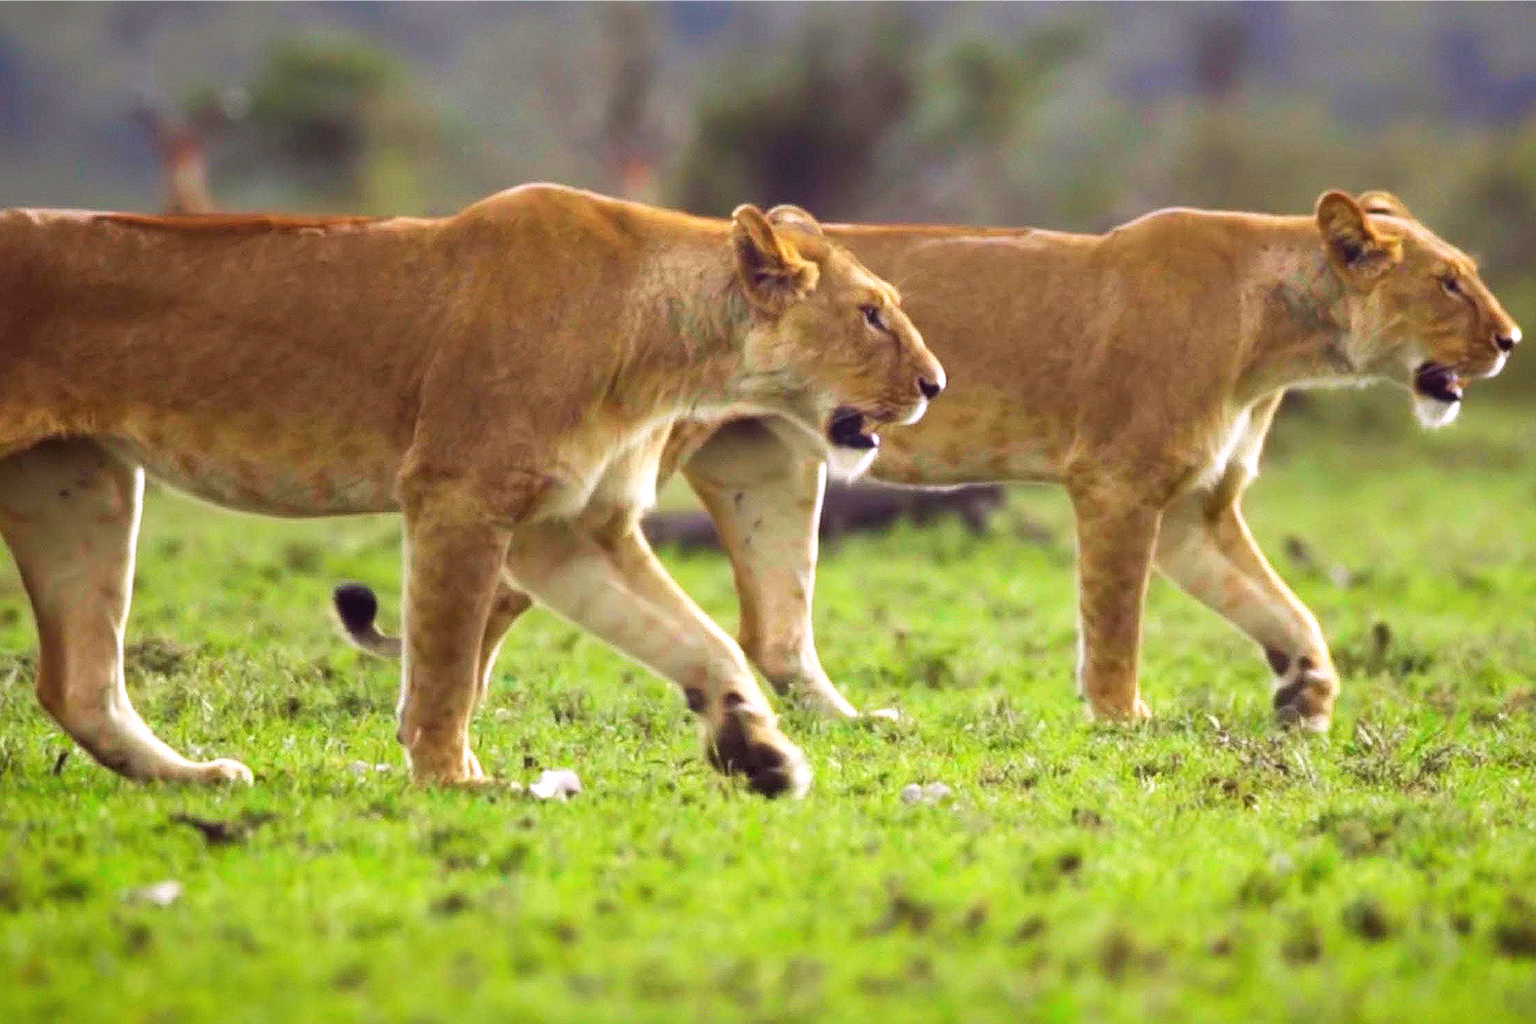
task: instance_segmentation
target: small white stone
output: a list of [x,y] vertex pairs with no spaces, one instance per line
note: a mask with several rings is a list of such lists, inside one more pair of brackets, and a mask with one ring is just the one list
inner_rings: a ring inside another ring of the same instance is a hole
[[953,795],[953,789],[943,782],[932,782],[923,788],[923,794],[925,799],[930,802],[937,802],[948,798]]
[[142,903],[163,907],[168,906],[178,900],[183,893],[183,884],[175,880],[166,880],[159,882],[125,890],[122,895],[127,902]]
[[556,799],[564,800],[583,791],[578,777],[573,771],[564,769],[553,769],[542,772],[538,779],[528,787],[528,793],[541,800]]
[[952,788],[943,782],[933,782],[925,784],[909,783],[900,790],[900,799],[907,804],[925,803],[929,804],[936,803],[949,798],[954,794]]

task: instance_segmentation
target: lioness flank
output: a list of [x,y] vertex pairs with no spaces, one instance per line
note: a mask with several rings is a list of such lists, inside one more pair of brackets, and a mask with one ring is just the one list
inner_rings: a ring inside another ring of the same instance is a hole
[[250,770],[233,760],[192,763],[157,739],[128,702],[121,660],[144,472],[216,504],[273,515],[318,516],[399,509],[404,515],[407,628],[397,729],[417,781],[455,783],[482,779],[467,730],[495,646],[484,642],[498,584],[504,579],[676,683],[701,721],[711,762],[766,794],[804,791],[810,775],[802,753],[784,737],[739,648],[681,592],[654,559],[638,528],[674,421],[684,415],[771,414],[806,447],[866,458],[879,424],[916,421],[945,378],[900,307],[897,293],[806,220],[774,227],[756,207],[741,206],[730,221],[700,219],[554,186],[530,185],[503,192],[444,219],[167,218],[30,209],[0,212],[0,524],[34,608],[41,648],[36,687],[41,704],[102,764],[133,779],[251,780]]
[[[1143,600],[1152,565],[1256,641],[1273,673],[1273,706],[1280,719],[1319,731],[1327,727],[1339,687],[1319,622],[1272,570],[1244,522],[1239,504],[1284,391],[1291,387],[1346,386],[1385,380],[1408,391],[1419,420],[1432,427],[1448,423],[1458,412],[1465,382],[1497,374],[1522,333],[1482,281],[1472,260],[1425,227],[1389,192],[1322,194],[1311,217],[1164,209],[1097,236],[1038,230],[829,225],[824,233],[903,289],[907,308],[951,373],[952,392],[919,427],[892,431],[868,475],[889,483],[931,487],[995,481],[1055,481],[1066,485],[1076,514],[1080,610],[1078,683],[1094,714],[1121,720],[1148,716],[1137,681]],[[733,564],[742,610],[742,645],[776,688],[800,691],[831,715],[857,713],[825,675],[813,644],[809,608],[815,556],[815,500],[823,478],[817,467],[760,420],[724,424],[681,467],[710,511]],[[815,224],[802,210],[781,206],[768,214],[775,224]],[[501,608],[523,600],[504,592]]]

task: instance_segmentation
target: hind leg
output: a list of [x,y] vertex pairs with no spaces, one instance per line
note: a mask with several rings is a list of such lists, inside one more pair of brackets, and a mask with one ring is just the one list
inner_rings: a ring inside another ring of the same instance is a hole
[[206,782],[252,781],[250,769],[231,759],[197,762],[186,759],[156,737],[134,709],[125,688],[122,661],[123,631],[129,604],[143,484],[142,470],[121,463],[95,443],[86,440],[50,441],[0,460],[0,530],[11,550],[34,611],[40,646],[36,691],[40,702],[68,733],[101,764],[131,779]]

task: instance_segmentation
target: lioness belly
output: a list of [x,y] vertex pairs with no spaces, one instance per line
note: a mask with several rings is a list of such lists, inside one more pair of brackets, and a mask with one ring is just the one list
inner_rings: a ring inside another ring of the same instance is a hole
[[293,458],[280,447],[242,453],[221,445],[149,444],[137,438],[103,437],[100,443],[126,461],[142,465],[149,476],[210,503],[242,511],[270,515],[304,517],[391,511],[397,506],[393,495],[394,468],[379,460],[345,460],[313,452]]
[[945,487],[994,482],[1058,482],[1061,478],[1059,461],[1026,434],[1015,438],[1000,432],[1001,436],[977,436],[970,432],[950,436],[939,430],[929,431],[926,423],[914,427],[890,431],[867,475],[881,482],[922,487]]

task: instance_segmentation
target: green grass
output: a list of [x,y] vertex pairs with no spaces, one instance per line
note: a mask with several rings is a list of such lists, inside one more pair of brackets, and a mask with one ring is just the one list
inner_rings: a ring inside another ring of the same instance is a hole
[[[1282,423],[1248,506],[1257,535],[1325,625],[1346,678],[1334,728],[1326,739],[1280,734],[1270,724],[1263,662],[1243,638],[1163,582],[1153,584],[1142,683],[1158,721],[1139,732],[1086,725],[1072,693],[1071,541],[1064,498],[1052,489],[1016,491],[997,536],[973,539],[956,524],[850,539],[824,560],[816,614],[823,659],[856,703],[900,707],[900,724],[832,725],[790,708],[784,719],[817,771],[803,803],[764,803],[706,769],[681,700],[663,684],[542,611],[525,617],[505,649],[475,736],[486,769],[526,783],[543,767],[575,767],[587,791],[569,804],[543,804],[511,793],[417,792],[407,784],[393,734],[394,673],[342,648],[323,614],[330,583],[346,576],[375,582],[393,609],[398,529],[390,518],[290,524],[234,516],[155,492],[146,516],[131,633],[130,685],[145,717],[182,750],[243,758],[258,775],[255,788],[212,792],[125,784],[73,749],[31,697],[32,624],[11,573],[0,583],[0,1021],[522,1021],[967,1021],[1065,1020],[1530,1021],[1536,1013],[1536,425],[1517,405],[1472,401],[1460,426],[1431,436],[1413,430],[1401,395],[1324,397]],[[727,566],[718,556],[667,557],[682,582],[725,624],[736,620]],[[254,823],[242,842],[213,846],[175,814]],[[1287,535],[1353,575],[1347,587],[1285,555]],[[904,805],[901,786],[933,779],[953,786],[952,800]],[[165,878],[181,882],[183,897],[161,908],[124,895]],[[1056,531],[1051,544],[1016,539],[1009,523],[1027,518]]]

